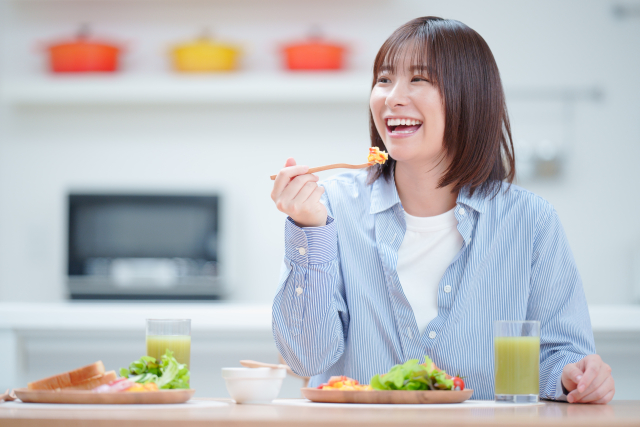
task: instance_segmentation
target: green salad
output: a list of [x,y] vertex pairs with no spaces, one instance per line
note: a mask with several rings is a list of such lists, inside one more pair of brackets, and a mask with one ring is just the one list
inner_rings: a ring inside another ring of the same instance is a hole
[[418,359],[412,359],[403,364],[396,365],[391,368],[388,373],[381,375],[377,374],[371,379],[370,384],[374,390],[454,390],[454,380],[446,378],[446,372],[435,368],[430,358],[425,355],[425,363],[420,364]]
[[159,389],[189,389],[189,385],[190,373],[185,364],[180,364],[173,356],[173,352],[167,349],[159,362],[151,356],[144,356],[130,364],[128,368],[120,368],[120,375],[137,383],[145,384],[151,382],[156,383]]

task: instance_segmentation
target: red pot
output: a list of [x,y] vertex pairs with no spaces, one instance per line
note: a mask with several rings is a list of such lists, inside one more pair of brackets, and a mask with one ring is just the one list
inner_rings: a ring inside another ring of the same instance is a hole
[[344,54],[346,50],[343,46],[335,44],[326,43],[318,39],[312,39],[307,42],[289,45],[284,47],[285,61],[286,67],[290,70],[338,70],[344,68]]
[[48,47],[50,67],[51,71],[58,73],[75,72],[115,72],[118,68],[119,56],[121,48],[113,44],[93,41],[89,41],[86,32],[81,31],[75,40],[53,44]]

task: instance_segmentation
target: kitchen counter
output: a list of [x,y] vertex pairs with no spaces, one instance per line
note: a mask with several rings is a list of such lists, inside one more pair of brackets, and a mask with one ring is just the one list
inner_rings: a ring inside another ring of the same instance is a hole
[[[221,302],[195,303],[147,303],[99,302],[16,303],[0,302],[0,330],[94,330],[144,330],[145,318],[191,318],[193,330],[223,330],[227,331],[248,330],[271,331],[271,304],[260,304]],[[589,306],[593,332],[640,332],[640,305]]]
[[[241,304],[225,302],[190,303],[61,302],[57,303],[0,303],[0,389],[21,387],[30,381],[100,360],[110,369],[126,366],[145,352],[145,318],[192,318],[192,365],[199,374],[195,382],[203,396],[226,396],[224,385],[219,373],[222,366],[237,366],[239,359],[253,359],[277,363],[277,353],[271,331],[271,306],[266,304]],[[298,396],[290,393],[286,397]]]
[[[276,363],[278,356],[271,332],[271,305],[227,302],[161,303],[125,302],[99,302],[14,303],[2,302],[0,308],[0,391],[24,386],[28,382],[100,360],[110,369],[126,366],[145,352],[145,318],[192,318],[192,360],[197,397],[228,396],[220,372],[221,367],[236,366],[241,358]],[[640,399],[637,385],[640,381],[637,362],[640,357],[640,305],[620,306],[593,306],[589,308],[598,353],[612,366],[617,390],[616,399]],[[300,384],[287,378],[283,387],[282,397],[297,397]]]
[[2,302],[0,306],[0,329],[23,330],[47,330],[100,331],[109,330],[114,331],[137,330],[144,331],[146,318],[192,318],[192,329],[202,331],[240,331],[244,330],[263,331],[271,331],[271,304],[230,303],[232,302],[183,303],[94,302],[24,303],[10,303]]
[[209,425],[238,427],[245,426],[325,426],[417,425],[462,426],[600,426],[604,425],[611,426],[640,426],[640,401],[615,401],[607,405],[584,405],[550,402],[540,406],[492,408],[465,408],[461,407],[443,408],[430,408],[426,405],[416,408],[380,407],[376,408],[354,405],[350,407],[314,407],[273,405],[236,405],[231,400],[207,399],[225,403],[216,407],[195,409],[119,410],[88,410],[32,409],[25,404],[25,408],[5,409],[0,403],[0,424],[4,427],[62,426],[66,427],[83,426],[153,427],[170,426],[192,427]]

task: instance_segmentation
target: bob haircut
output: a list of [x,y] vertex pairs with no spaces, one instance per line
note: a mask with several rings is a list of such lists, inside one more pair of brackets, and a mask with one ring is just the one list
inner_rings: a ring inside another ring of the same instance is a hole
[[[411,59],[411,64],[437,87],[444,103],[445,112],[444,149],[443,158],[450,159],[450,164],[439,181],[439,188],[453,185],[452,191],[457,192],[465,188],[472,194],[477,191],[486,196],[498,194],[502,180],[512,184],[515,174],[515,159],[509,120],[501,81],[496,62],[485,40],[476,32],[461,22],[428,16],[415,19],[398,28],[384,43],[375,58],[372,89],[382,71],[395,73],[395,69],[405,57]],[[369,184],[382,177],[389,180],[397,162],[390,157],[386,164],[369,167]],[[371,146],[386,150],[384,143],[376,127],[370,110],[370,128]]]

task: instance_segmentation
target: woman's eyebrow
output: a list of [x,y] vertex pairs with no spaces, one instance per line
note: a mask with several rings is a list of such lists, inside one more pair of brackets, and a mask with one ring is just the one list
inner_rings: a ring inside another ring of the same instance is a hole
[[[421,73],[426,71],[428,67],[425,65],[417,64],[410,67],[410,72],[419,72]],[[381,65],[379,71],[380,73],[384,72],[388,72],[392,73],[395,72],[396,67],[391,65],[385,64],[386,65]]]

